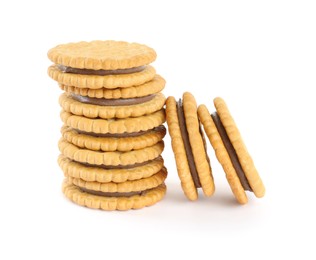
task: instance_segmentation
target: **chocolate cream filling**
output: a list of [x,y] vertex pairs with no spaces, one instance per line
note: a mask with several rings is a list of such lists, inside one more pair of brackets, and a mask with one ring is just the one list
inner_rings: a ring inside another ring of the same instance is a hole
[[182,99],[179,99],[179,100],[176,105],[179,124],[181,134],[187,158],[189,167],[194,184],[196,188],[201,188],[201,185],[198,173],[196,167],[192,150],[189,139],[188,131],[187,131],[184,113]]
[[227,151],[233,166],[237,174],[242,186],[245,190],[252,191],[252,188],[251,188],[244,172],[241,165],[236,152],[231,142],[223,125],[220,119],[220,118],[216,112],[214,112],[211,116],[219,133],[225,147]]
[[82,103],[95,105],[102,106],[126,106],[135,105],[151,101],[157,95],[153,94],[147,96],[134,98],[116,99],[95,98],[92,98],[87,96],[83,96],[72,93],[70,96],[71,96],[71,98]]
[[105,192],[92,190],[80,187],[80,189],[84,192],[94,195],[108,197],[130,197],[136,195],[143,195],[150,190],[141,191],[127,192]]
[[108,197],[130,197],[136,195],[142,196],[155,189],[164,185],[165,184],[160,184],[159,186],[145,190],[141,191],[123,192],[105,192],[92,190],[81,187],[79,187],[80,190],[87,193],[94,195]]
[[146,67],[147,66],[142,66],[131,68],[124,69],[108,70],[102,70],[84,69],[80,69],[66,66],[59,64],[57,66],[59,70],[65,73],[69,73],[87,75],[96,75],[100,76],[115,75],[130,74],[139,72],[143,71]]
[[117,134],[113,134],[109,133],[103,134],[99,134],[91,132],[87,132],[76,129],[76,130],[79,134],[83,134],[95,137],[106,137],[117,138],[134,137],[141,136],[147,134],[151,132],[157,132],[164,131],[164,126],[160,125],[162,126],[155,127],[155,128],[144,131],[135,132],[127,133],[128,132]]
[[159,156],[158,158],[151,160],[140,163],[131,164],[127,165],[97,165],[86,163],[80,163],[83,164],[84,166],[91,167],[96,167],[104,169],[129,169],[146,165],[147,164],[156,160],[158,160]]

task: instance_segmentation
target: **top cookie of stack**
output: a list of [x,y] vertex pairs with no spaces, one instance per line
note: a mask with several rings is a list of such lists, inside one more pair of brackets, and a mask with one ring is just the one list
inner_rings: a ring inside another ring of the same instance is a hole
[[[58,82],[61,89],[65,91],[60,97],[59,102],[62,108],[61,118],[65,125],[62,129],[63,137],[59,143],[60,154],[59,163],[66,177],[63,189],[67,197],[79,204],[89,207],[107,209],[119,209],[123,210],[151,205],[162,198],[165,192],[165,187],[163,183],[166,173],[160,154],[163,150],[163,139],[166,130],[162,124],[165,122],[165,112],[163,107],[165,103],[165,96],[160,92],[165,86],[165,81],[149,64],[156,59],[156,52],[151,48],[142,44],[117,41],[94,41],[58,45],[48,52],[48,58],[56,64],[49,67],[48,72],[49,76]],[[160,166],[149,174],[146,167],[158,161]],[[158,181],[153,182],[149,177],[160,172],[161,177]],[[115,176],[115,171],[120,174]],[[71,168],[75,164],[75,170]],[[139,172],[136,176],[133,172]]]

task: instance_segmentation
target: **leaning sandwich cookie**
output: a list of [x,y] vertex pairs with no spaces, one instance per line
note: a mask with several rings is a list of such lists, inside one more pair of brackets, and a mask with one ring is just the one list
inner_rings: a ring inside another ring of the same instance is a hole
[[176,101],[174,97],[168,97],[166,104],[166,116],[168,127],[168,131],[170,135],[178,173],[184,193],[189,200],[196,200],[198,197],[197,189],[201,188],[206,196],[211,196],[215,190],[212,173],[208,156],[207,157],[206,145],[203,134],[201,130],[197,114],[197,105],[194,97],[191,93],[187,92],[183,94],[183,99]]
[[198,112],[199,118],[210,141],[215,151],[216,156],[223,168],[226,174],[226,177],[234,195],[240,204],[246,204],[248,201],[245,191],[249,191],[254,193],[256,197],[263,197],[265,193],[265,188],[261,179],[255,167],[252,159],[245,146],[239,131],[234,121],[226,104],[222,98],[215,98],[214,101],[216,112],[210,114],[205,105],[199,105]]

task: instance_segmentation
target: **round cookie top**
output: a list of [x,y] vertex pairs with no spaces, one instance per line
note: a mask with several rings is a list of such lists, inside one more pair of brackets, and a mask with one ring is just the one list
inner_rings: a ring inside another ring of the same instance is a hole
[[151,48],[145,45],[136,43],[130,43],[122,41],[115,41],[110,40],[106,41],[98,41],[84,42],[86,41],[58,45],[48,51],[48,58],[54,63],[69,67],[81,69],[106,70],[112,70],[133,68],[149,64],[156,59],[156,52]]

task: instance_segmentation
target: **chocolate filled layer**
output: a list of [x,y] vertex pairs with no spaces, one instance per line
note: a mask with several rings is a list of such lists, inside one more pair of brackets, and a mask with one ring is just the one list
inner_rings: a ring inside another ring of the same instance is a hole
[[130,74],[139,72],[143,71],[146,67],[147,66],[142,66],[131,68],[124,69],[110,70],[101,70],[85,69],[81,69],[69,67],[62,65],[58,64],[57,66],[59,70],[65,73],[69,73],[87,75],[96,75],[100,76],[115,75]]
[[162,126],[155,127],[155,128],[144,131],[135,132],[129,133],[112,134],[110,133],[104,134],[100,134],[89,132],[85,132],[80,130],[76,130],[79,134],[83,134],[95,137],[106,137],[117,138],[134,137],[141,136],[147,134],[151,132],[157,132],[164,131],[165,129],[165,127],[161,125]]
[[96,167],[104,169],[129,169],[137,167],[143,166],[155,160],[158,160],[159,156],[158,158],[151,160],[140,163],[138,163],[127,165],[97,165],[86,163],[80,163],[88,167]]
[[126,106],[135,105],[147,102],[152,100],[156,95],[154,94],[142,97],[121,99],[123,98],[118,99],[114,99],[96,98],[92,98],[87,96],[83,96],[72,93],[70,96],[71,96],[71,98],[82,103],[95,105],[102,106]]
[[198,173],[196,167],[193,155],[192,150],[189,139],[188,131],[187,131],[184,113],[182,101],[182,99],[179,99],[176,106],[177,108],[177,112],[180,130],[185,149],[189,167],[194,184],[196,188],[200,188],[202,186],[201,185]]
[[227,151],[233,166],[236,172],[244,190],[252,191],[252,188],[251,188],[244,172],[241,165],[235,150],[231,142],[223,125],[217,113],[216,112],[212,114],[211,115],[211,116],[220,135],[224,145]]
[[80,187],[80,189],[84,192],[94,195],[108,197],[130,197],[136,195],[141,195],[146,191],[142,191],[126,192],[105,192],[92,190]]

